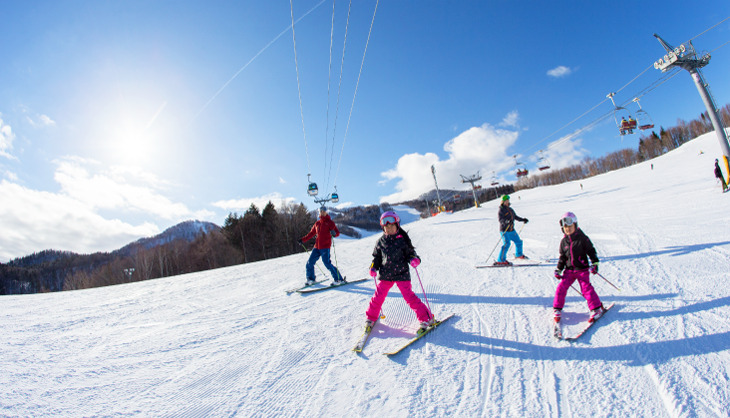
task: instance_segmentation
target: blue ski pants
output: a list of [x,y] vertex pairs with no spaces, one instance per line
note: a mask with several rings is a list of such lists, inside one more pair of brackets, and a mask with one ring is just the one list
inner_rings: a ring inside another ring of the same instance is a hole
[[502,234],[502,247],[497,260],[498,262],[502,262],[506,261],[506,256],[512,241],[515,243],[516,249],[515,257],[519,257],[523,255],[523,242],[520,238],[516,231],[507,231]]
[[319,249],[315,248],[311,251],[309,259],[306,265],[306,275],[307,279],[315,280],[315,273],[314,268],[315,264],[321,256],[322,261],[325,266],[331,273],[334,280],[341,280],[342,278],[337,268],[331,263],[330,258],[330,249]]

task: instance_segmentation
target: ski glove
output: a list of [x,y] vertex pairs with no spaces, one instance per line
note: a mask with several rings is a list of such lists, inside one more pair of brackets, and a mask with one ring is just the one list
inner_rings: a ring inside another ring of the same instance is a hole
[[336,237],[337,235],[337,233],[333,230],[331,231],[330,232],[332,237]]
[[418,258],[414,258],[410,260],[410,265],[415,268],[419,266],[420,264],[420,260]]
[[598,267],[599,263],[594,263],[590,268],[590,273],[594,274],[598,274]]
[[561,270],[556,269],[554,272],[554,277],[559,280],[562,280],[563,278],[561,272]]
[[524,218],[524,222],[525,224],[529,222],[530,221],[526,218]]
[[371,268],[369,272],[370,276],[374,278],[378,277],[377,276],[377,271],[375,269]]

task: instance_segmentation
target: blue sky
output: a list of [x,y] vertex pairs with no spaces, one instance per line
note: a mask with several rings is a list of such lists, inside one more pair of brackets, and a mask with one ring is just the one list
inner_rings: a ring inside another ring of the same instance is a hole
[[[343,60],[342,54],[349,3],[341,0],[334,5],[330,0],[260,1],[8,1],[1,2],[0,129],[0,261],[49,248],[85,252],[112,250],[138,238],[155,234],[185,219],[201,219],[221,224],[229,212],[243,213],[251,202],[304,202],[313,210],[316,206],[306,194],[308,172],[325,195],[337,188],[343,206],[411,199],[433,187],[430,166],[435,165],[440,187],[463,187],[460,176],[481,172],[487,182],[493,170],[502,182],[514,181],[514,154],[532,170],[541,149],[555,168],[638,144],[638,135],[620,138],[611,118],[581,131],[613,108],[605,94],[616,90],[619,104],[643,93],[641,103],[658,127],[697,117],[705,108],[689,75],[685,71],[656,86],[663,74],[650,66],[666,52],[651,34],[656,33],[675,46],[693,38],[696,49],[713,53],[711,62],[703,71],[719,106],[730,102],[727,68],[730,64],[730,20],[711,28],[730,15],[730,2],[699,1],[690,8],[682,1],[611,2],[473,1],[379,1],[357,0],[351,7]],[[297,63],[291,28],[293,9]]]

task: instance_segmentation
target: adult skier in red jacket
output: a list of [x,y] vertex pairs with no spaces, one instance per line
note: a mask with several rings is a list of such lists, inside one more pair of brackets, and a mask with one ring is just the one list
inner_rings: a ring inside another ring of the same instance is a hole
[[339,230],[328,214],[325,207],[321,207],[319,211],[319,217],[308,234],[300,240],[302,244],[307,241],[316,236],[315,245],[306,264],[306,271],[307,285],[313,285],[316,280],[314,266],[321,256],[324,266],[331,272],[335,286],[346,283],[338,270],[330,261],[330,248],[332,244],[332,238],[339,236]]

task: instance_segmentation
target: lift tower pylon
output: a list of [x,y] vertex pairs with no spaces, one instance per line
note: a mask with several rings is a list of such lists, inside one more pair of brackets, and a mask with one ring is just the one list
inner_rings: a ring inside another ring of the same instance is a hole
[[725,161],[726,169],[730,170],[728,166],[728,159],[730,159],[730,145],[716,105],[709,90],[709,86],[706,82],[700,70],[709,63],[711,57],[708,52],[699,57],[690,39],[687,43],[674,48],[661,38],[658,34],[653,34],[668,53],[654,63],[654,68],[665,72],[670,69],[677,67],[681,68],[689,72],[706,107],[709,116],[721,146]]
[[470,183],[472,187],[471,186],[474,201],[475,207],[479,208],[479,204],[477,199],[475,190],[478,188],[475,184],[475,182],[476,182],[482,179],[483,178],[479,175],[479,171],[478,173],[469,177],[468,178],[462,175],[460,175],[462,179],[462,183]]

